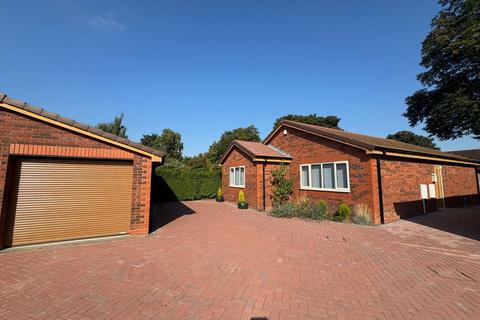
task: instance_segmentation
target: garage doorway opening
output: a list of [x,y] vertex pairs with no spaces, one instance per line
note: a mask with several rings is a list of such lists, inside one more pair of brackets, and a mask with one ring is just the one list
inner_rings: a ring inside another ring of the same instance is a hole
[[122,160],[96,160],[22,157],[23,158],[12,158],[11,177],[7,199],[8,203],[4,247],[26,245],[127,234],[130,226],[133,173],[133,162]]

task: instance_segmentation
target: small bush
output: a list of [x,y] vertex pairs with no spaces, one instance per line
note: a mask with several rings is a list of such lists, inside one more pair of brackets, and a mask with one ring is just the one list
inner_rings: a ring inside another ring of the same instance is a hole
[[328,218],[328,206],[326,201],[325,200],[321,200],[314,206],[314,210],[312,212],[312,219],[324,219]]
[[302,218],[311,218],[313,205],[312,201],[308,199],[305,198],[295,203],[295,206],[296,216]]
[[270,215],[277,217],[289,217],[287,218],[295,217],[309,219],[322,220],[327,218],[327,206],[325,201],[321,201],[316,203],[309,199],[303,199],[299,201],[294,203],[287,203],[280,205],[275,206],[272,211]]
[[243,191],[241,190],[240,189],[238,196],[238,203],[245,203],[245,195]]
[[368,205],[362,204],[358,204],[352,207],[352,220],[355,224],[364,225],[371,225],[372,223],[371,217],[371,213],[369,208]]
[[296,208],[295,204],[289,203],[287,203],[282,205],[276,206],[274,207],[270,214],[272,216],[280,218],[291,218],[295,216],[296,214]]
[[333,217],[335,221],[341,222],[349,219],[350,217],[350,209],[347,204],[342,203],[339,207],[337,212],[334,217]]

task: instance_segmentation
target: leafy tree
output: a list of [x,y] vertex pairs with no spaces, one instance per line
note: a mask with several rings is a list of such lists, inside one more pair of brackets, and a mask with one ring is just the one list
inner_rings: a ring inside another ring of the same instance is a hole
[[124,115],[122,112],[119,116],[116,116],[113,122],[101,123],[97,124],[96,128],[100,129],[104,131],[118,136],[124,138],[128,138],[126,133],[127,129],[126,126],[123,125],[123,121]]
[[183,144],[181,138],[181,134],[174,131],[170,129],[164,129],[161,135],[155,134],[151,134],[143,135],[141,142],[143,145],[148,146],[155,149],[163,151],[166,157],[166,160],[182,160]]
[[474,135],[476,139],[480,139],[480,0],[439,0],[442,8],[438,15],[432,20],[432,29],[423,42],[421,65],[427,70],[417,75],[417,79],[421,82],[424,87],[405,99],[408,106],[405,114],[411,126],[424,122],[424,129],[431,134],[443,140],[456,138],[465,135]]
[[282,120],[289,120],[315,125],[338,129],[342,129],[338,125],[341,119],[336,116],[331,115],[323,117],[324,116],[318,116],[314,113],[315,114],[305,115],[289,114],[285,116],[279,118],[275,120],[274,125],[274,129],[280,124]]
[[398,132],[393,134],[389,134],[386,139],[390,139],[399,141],[419,146],[436,150],[440,150],[440,148],[434,143],[432,138],[427,137],[420,135],[418,135],[410,131],[400,131]]
[[143,145],[159,150],[163,150],[161,145],[160,144],[160,138],[159,140],[160,135],[153,133],[151,134],[144,134],[140,141]]
[[218,163],[221,158],[228,148],[233,140],[241,140],[258,142],[260,141],[259,132],[255,126],[251,125],[245,128],[239,128],[229,131],[224,132],[218,141],[213,143],[209,148],[208,155],[208,159],[213,163]]

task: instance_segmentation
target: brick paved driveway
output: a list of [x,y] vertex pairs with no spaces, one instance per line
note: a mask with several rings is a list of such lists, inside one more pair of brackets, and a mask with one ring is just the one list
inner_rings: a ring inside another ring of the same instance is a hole
[[[162,214],[171,213],[170,222],[149,236],[90,244],[0,253],[0,318],[13,319],[246,319],[252,318],[287,319],[480,319],[480,243],[470,231],[465,238],[458,227],[451,233],[426,226],[436,215],[380,227],[365,227],[327,222],[276,219],[251,211],[240,211],[230,205],[198,200],[181,207],[169,204],[159,209]],[[455,215],[457,221],[479,217],[480,207],[447,212]],[[437,216],[445,220],[447,211]],[[443,228],[448,229],[450,224],[445,222]]]

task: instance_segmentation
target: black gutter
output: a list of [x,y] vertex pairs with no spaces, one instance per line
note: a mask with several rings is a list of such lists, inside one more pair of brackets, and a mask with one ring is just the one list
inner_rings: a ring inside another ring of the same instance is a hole
[[382,182],[381,167],[381,163],[380,154],[376,159],[377,169],[378,189],[379,197],[379,201],[380,213],[381,223],[383,224],[385,223],[384,214],[383,194]]
[[263,177],[262,181],[263,201],[263,211],[267,210],[266,209],[266,175],[265,168],[266,170],[266,165],[267,164],[263,163],[263,168],[262,173]]

